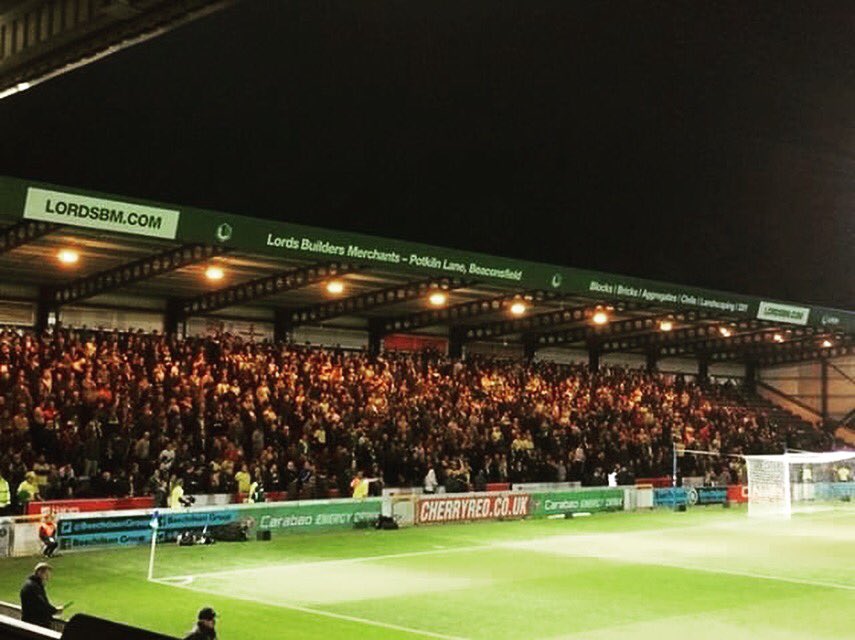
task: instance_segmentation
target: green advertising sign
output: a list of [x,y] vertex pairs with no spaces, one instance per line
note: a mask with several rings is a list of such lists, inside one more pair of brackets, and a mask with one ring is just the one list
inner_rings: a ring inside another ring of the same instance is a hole
[[542,517],[566,513],[620,510],[624,508],[624,493],[623,489],[605,488],[598,489],[545,492],[537,492],[532,494],[534,502],[531,516]]
[[178,206],[51,185],[0,176],[0,211],[2,215],[98,229],[110,232],[174,239],[180,242],[224,246],[254,254],[302,260],[335,260],[400,272],[410,272],[426,276],[468,277],[478,281],[499,284],[518,290],[545,290],[567,295],[582,295],[605,301],[635,301],[686,309],[728,313],[746,318],[760,318],[855,332],[855,313],[827,308],[796,306],[749,296],[631,277],[500,257],[354,233],[350,233],[189,207]]
[[23,214],[24,218],[46,222],[167,239],[172,239],[176,237],[180,214],[177,210],[134,204],[126,202],[85,196],[31,187],[27,191]]
[[334,529],[349,529],[360,523],[375,522],[380,515],[382,500],[379,498],[360,500],[343,500],[284,503],[272,503],[268,505],[259,505],[242,513],[241,518],[249,516],[254,520],[255,528],[260,531],[270,531],[275,533],[292,532],[315,532]]

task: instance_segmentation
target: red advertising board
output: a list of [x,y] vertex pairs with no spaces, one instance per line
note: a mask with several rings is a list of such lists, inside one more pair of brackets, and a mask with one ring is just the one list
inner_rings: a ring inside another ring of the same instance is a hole
[[432,349],[443,353],[447,352],[448,340],[441,337],[404,334],[392,334],[384,338],[384,346],[386,350],[395,351],[408,351],[415,352],[427,349]]
[[727,498],[729,502],[738,503],[747,503],[748,499],[748,487],[743,485],[729,485],[727,488]]
[[149,496],[131,498],[63,500],[35,502],[27,503],[27,515],[41,515],[49,513],[70,513],[138,509],[154,508],[154,498]]
[[672,478],[669,476],[660,476],[662,477],[650,478],[636,478],[635,483],[636,485],[643,484],[647,484],[651,485],[655,488],[667,488],[672,486]]
[[531,495],[523,493],[509,493],[490,495],[448,495],[425,497],[419,497],[416,517],[419,524],[452,522],[461,521],[523,518],[531,513]]

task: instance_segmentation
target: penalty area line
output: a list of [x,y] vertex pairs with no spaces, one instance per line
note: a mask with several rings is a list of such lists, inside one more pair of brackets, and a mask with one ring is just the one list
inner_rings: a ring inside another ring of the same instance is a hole
[[[315,608],[241,595],[227,594],[211,589],[205,589],[194,586],[190,586],[190,582],[165,582],[161,579],[154,579],[153,581],[169,586],[226,598],[242,600],[291,610],[303,613],[325,617],[382,628],[443,640],[469,640],[460,636],[453,636],[360,617],[337,613]],[[192,576],[183,576],[189,578],[192,583]]]

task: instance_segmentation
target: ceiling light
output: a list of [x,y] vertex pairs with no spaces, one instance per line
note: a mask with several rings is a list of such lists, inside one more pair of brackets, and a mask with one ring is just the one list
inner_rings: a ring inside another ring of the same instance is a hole
[[68,265],[77,263],[79,260],[79,252],[73,249],[61,249],[57,255],[58,260],[62,263]]
[[429,297],[429,301],[431,305],[436,306],[443,306],[447,301],[447,294],[438,291],[433,293]]
[[334,280],[327,283],[326,288],[327,292],[334,295],[338,295],[344,293],[344,283],[339,280]]
[[528,310],[525,304],[521,302],[514,302],[510,308],[510,312],[514,315],[519,316],[524,314]]
[[221,267],[215,266],[210,266],[206,269],[205,274],[206,278],[212,281],[218,281],[224,278],[224,271]]
[[608,314],[604,311],[600,310],[595,312],[592,319],[595,324],[602,325],[606,324],[609,320]]

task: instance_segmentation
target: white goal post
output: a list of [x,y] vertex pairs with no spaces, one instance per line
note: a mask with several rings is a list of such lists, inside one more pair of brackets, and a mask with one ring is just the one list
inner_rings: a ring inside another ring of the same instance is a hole
[[855,487],[852,482],[839,482],[847,473],[839,473],[841,465],[851,470],[847,477],[851,477],[855,452],[847,451],[831,452],[790,452],[779,455],[746,455],[748,483],[748,515],[752,517],[790,517],[794,510],[807,506],[821,504],[833,505],[851,503]]

